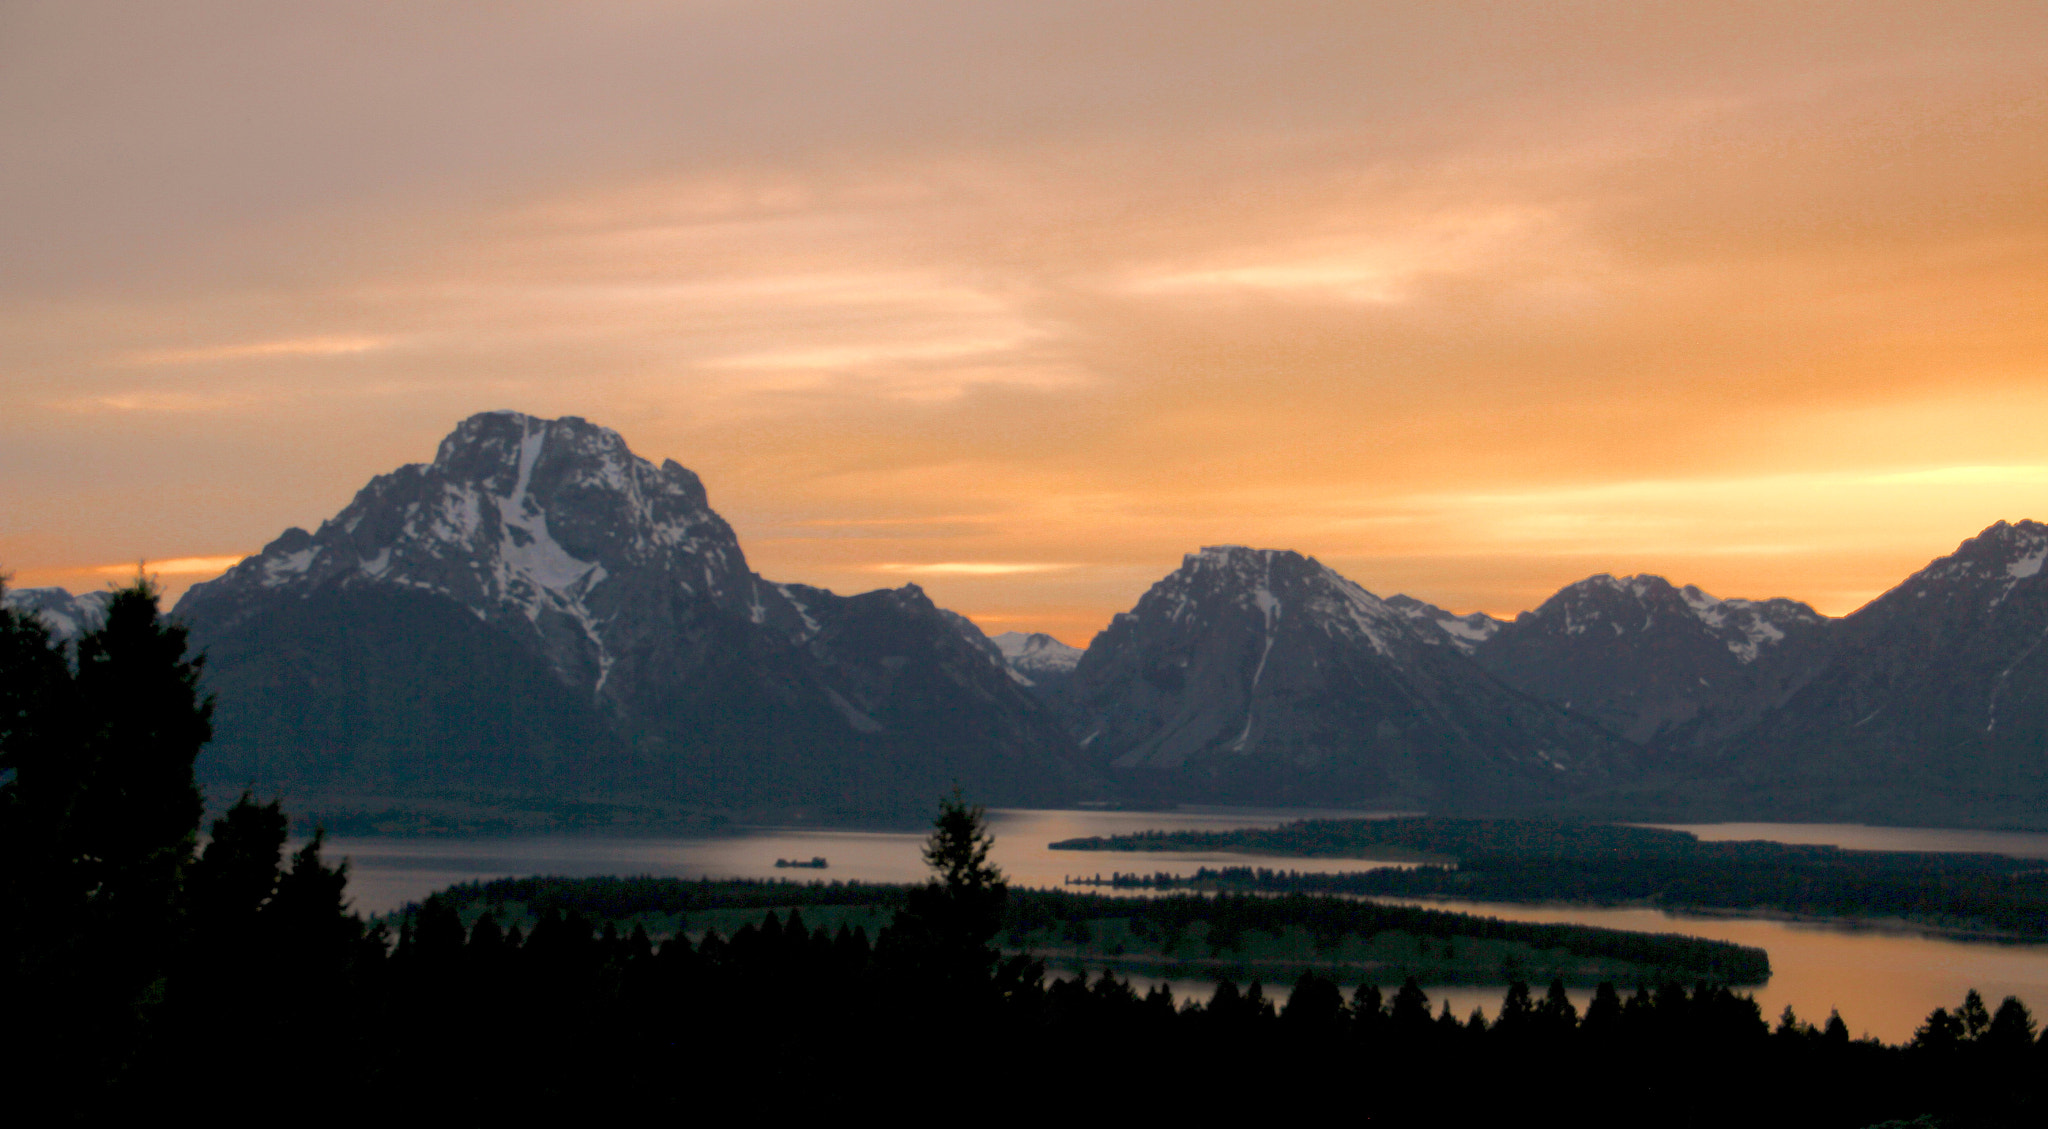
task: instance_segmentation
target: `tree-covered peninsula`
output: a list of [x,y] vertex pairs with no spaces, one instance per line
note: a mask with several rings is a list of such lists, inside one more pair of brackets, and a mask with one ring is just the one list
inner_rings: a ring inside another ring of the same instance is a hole
[[2048,861],[1990,854],[1861,851],[1760,841],[1702,841],[1687,832],[1620,825],[1534,820],[1405,817],[1385,819],[1299,821],[1278,827],[1204,832],[1158,832],[1062,841],[1054,849],[1097,852],[1254,852],[1265,855],[1398,861],[1417,864],[1328,874],[1218,867],[1190,877],[1113,873],[1101,883],[1112,888],[1192,889],[1449,898],[1474,901],[1651,904],[1666,908],[1857,920],[1898,919],[1935,932],[2032,940],[2048,939]]

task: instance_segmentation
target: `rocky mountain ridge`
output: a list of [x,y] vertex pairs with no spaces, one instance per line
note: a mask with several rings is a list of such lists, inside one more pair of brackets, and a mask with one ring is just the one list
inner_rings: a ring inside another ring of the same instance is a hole
[[616,433],[573,417],[552,420],[499,411],[468,418],[441,443],[434,460],[378,476],[318,531],[290,530],[220,578],[192,588],[175,609],[213,655],[208,677],[223,699],[208,773],[356,790],[494,785],[510,789],[562,789],[580,781],[682,803],[856,809],[926,804],[956,778],[1000,803],[1050,803],[1072,798],[1089,774],[1050,712],[1012,679],[995,648],[914,586],[850,596],[759,578],[695,475],[671,461],[658,468],[634,455]]
[[1312,559],[1287,551],[1215,546],[1190,555],[1093,640],[1061,698],[1071,731],[1098,761],[1134,778],[1214,799],[1340,803],[1525,803],[1586,788],[1620,770],[1612,739],[1500,684],[1473,663],[1449,637]]
[[1727,768],[1706,784],[1683,781],[1665,793],[1683,804],[1768,813],[1797,810],[1805,818],[1938,822],[1986,821],[2033,826],[2048,809],[2048,574],[2048,525],[2001,520],[1832,627],[1825,655],[1782,703],[1713,750]]
[[[1079,797],[1581,811],[1637,818],[1832,818],[1955,823],[2048,820],[2048,526],[1998,522],[1849,617],[1833,620],[1796,601],[1723,599],[1652,575],[1587,577],[1512,620],[1454,614],[1403,594],[1383,599],[1311,558],[1285,551],[1216,545],[1188,555],[1083,650],[1017,631],[990,637],[913,586],[849,596],[758,577],[694,473],[637,458],[616,433],[584,421],[490,412],[462,422],[427,462],[378,476],[315,532],[294,529],[179,603],[223,701],[204,771],[219,783],[420,794],[477,791],[647,795],[728,808],[862,812],[922,805],[957,778],[994,803],[1062,803]],[[6,603],[35,611],[60,639],[93,628],[105,594],[14,588]]]
[[1603,573],[1565,587],[1538,607],[1505,624],[1471,652],[1478,662],[1509,685],[1579,715],[1636,744],[1695,744],[1734,732],[1777,703],[1808,674],[1817,660],[1828,621],[1807,605],[1789,600],[1720,600],[1691,585],[1680,587],[1652,574],[1617,578]]

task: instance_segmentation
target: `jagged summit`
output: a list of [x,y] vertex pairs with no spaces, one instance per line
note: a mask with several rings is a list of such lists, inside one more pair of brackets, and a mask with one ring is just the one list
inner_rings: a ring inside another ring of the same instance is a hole
[[617,433],[575,417],[550,420],[507,411],[468,417],[440,443],[433,460],[376,477],[315,533],[293,528],[219,579],[194,587],[177,607],[216,659],[208,669],[221,694],[218,774],[244,780],[291,764],[294,779],[371,790],[403,786],[413,776],[442,788],[470,778],[510,781],[597,779],[591,749],[611,758],[605,772],[666,793],[716,797],[722,802],[867,802],[882,792],[908,799],[956,778],[1005,798],[1044,803],[1076,781],[1056,719],[1012,680],[997,649],[964,619],[937,607],[914,585],[851,596],[758,578],[696,475],[671,460],[659,466],[635,455]]
[[2048,560],[2048,525],[2028,519],[2014,523],[1998,522],[1960,544],[1954,553],[1930,563],[1893,591],[1924,591],[1935,585],[1977,584],[1996,588],[1996,601],[2001,601],[2024,582],[2032,581],[2042,573],[2043,563]]
[[1619,577],[1601,573],[1565,587],[1539,607],[1516,618],[1521,631],[1535,625],[1548,632],[1569,635],[1604,632],[1617,636],[1656,631],[1692,619],[1718,640],[1740,664],[1754,663],[1762,652],[1785,639],[1788,633],[1817,625],[1823,618],[1808,605],[1787,599],[1753,600],[1715,598],[1693,584],[1678,588],[1661,576],[1642,574]]
[[1563,779],[1598,776],[1603,740],[1502,686],[1464,656],[1435,624],[1424,624],[1314,559],[1291,551],[1214,545],[1190,554],[1099,635],[1076,668],[1061,703],[1085,749],[1116,769],[1134,773],[1175,773],[1187,789],[1219,799],[1313,797],[1318,802],[1511,800],[1548,793]]
[[1810,817],[1912,818],[2035,819],[2048,801],[2048,778],[2041,755],[2048,738],[2048,526],[2027,520],[1993,524],[1835,625],[1827,662],[1777,709],[1728,744],[1727,752],[1747,775],[1746,786]]
[[1786,599],[1757,601],[1716,598],[1695,586],[1676,587],[1661,576],[1600,574],[1566,586],[1532,611],[1522,613],[1474,650],[1475,659],[1509,685],[1582,716],[1633,742],[1644,744],[1675,739],[1700,740],[1746,723],[1772,704],[1804,674],[1826,619],[1807,605]]
[[1437,642],[1414,631],[1406,618],[1370,592],[1314,559],[1290,550],[1255,549],[1229,545],[1208,547],[1184,556],[1181,567],[1146,591],[1132,611],[1114,617],[1110,631],[1123,620],[1163,620],[1193,632],[1212,628],[1222,608],[1250,614],[1262,638],[1271,640],[1289,615],[1326,633],[1336,633],[1362,642],[1384,656],[1398,643]]
[[432,464],[411,464],[372,480],[347,507],[312,534],[294,527],[215,581],[193,586],[176,610],[224,629],[274,600],[337,585],[371,584],[427,590],[451,598],[486,622],[531,634],[564,680],[601,691],[628,646],[615,629],[621,613],[632,601],[686,596],[742,611],[758,623],[774,618],[799,635],[803,621],[781,591],[751,574],[732,529],[710,509],[699,478],[671,460],[658,467],[632,453],[618,433],[572,416],[550,421],[506,410],[468,417],[441,442]]

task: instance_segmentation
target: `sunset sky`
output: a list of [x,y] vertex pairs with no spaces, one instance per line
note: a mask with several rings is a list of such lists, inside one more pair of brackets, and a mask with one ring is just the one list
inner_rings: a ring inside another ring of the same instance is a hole
[[1728,596],[1791,596],[1843,615],[1994,520],[2048,516],[2048,4],[928,2],[0,4],[0,565],[19,584],[96,588],[147,558],[173,591],[214,574],[292,525],[316,527],[373,475],[426,458],[461,417],[493,407],[588,418],[698,472],[761,574],[852,591],[913,581],[991,630],[1047,630],[1078,645],[1200,544],[1298,548],[1376,591],[1509,616],[1587,574],[1652,572]]

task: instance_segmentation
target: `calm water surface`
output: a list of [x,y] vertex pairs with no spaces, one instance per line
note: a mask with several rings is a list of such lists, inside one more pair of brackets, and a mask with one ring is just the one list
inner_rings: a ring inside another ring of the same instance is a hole
[[[1755,993],[1769,1018],[1789,1004],[1803,1017],[1818,1022],[1838,1008],[1853,1031],[1895,1042],[1906,1038],[1933,1007],[1955,1005],[1970,987],[1979,989],[1993,1006],[2008,993],[2048,1012],[2048,945],[2011,945],[1938,939],[1906,931],[1858,930],[1773,921],[1676,915],[1654,910],[1418,902],[1525,922],[1570,922],[1723,939],[1767,949],[1774,979]],[[539,837],[446,840],[363,838],[332,840],[333,855],[351,858],[350,892],[358,909],[371,913],[390,911],[453,883],[495,877],[546,874],[570,876],[628,875],[918,881],[927,875],[919,854],[923,833],[760,828],[722,836],[649,838]],[[1068,875],[1132,871],[1190,874],[1202,866],[1246,865],[1321,871],[1361,870],[1393,864],[1367,859],[1305,859],[1242,854],[1053,852],[1046,845],[1059,839],[1147,830],[1202,830],[1273,825],[1310,816],[1372,814],[1268,809],[1185,808],[1167,813],[1002,810],[990,812],[997,864],[1020,886],[1059,886]],[[2048,859],[2048,834],[1801,824],[1673,825],[1709,840],[1756,839],[1880,850],[1992,852]],[[1499,1006],[1499,989],[1454,987],[1430,992],[1437,1004],[1449,1000],[1460,1017],[1481,1006],[1491,1016]],[[776,858],[828,857],[826,871],[775,869]],[[1206,993],[1208,985],[1183,983],[1180,990]],[[1574,992],[1582,1007],[1590,992]]]
[[[554,875],[582,877],[610,875],[918,882],[929,876],[920,854],[925,832],[881,832],[759,827],[717,836],[628,838],[581,836],[439,839],[367,837],[330,839],[329,857],[348,856],[351,864],[350,896],[364,913],[388,912],[454,883],[507,876]],[[992,857],[1016,885],[1060,886],[1067,876],[1137,870],[1190,875],[1203,866],[1246,865],[1317,871],[1359,870],[1394,864],[1362,859],[1305,859],[1232,853],[1050,852],[1050,841],[1149,830],[1211,830],[1274,826],[1296,819],[1325,816],[1360,817],[1379,813],[1274,809],[1190,807],[1163,813],[1074,811],[996,810],[988,814],[996,842]],[[825,871],[775,868],[777,858],[806,859],[824,855],[831,865]]]

